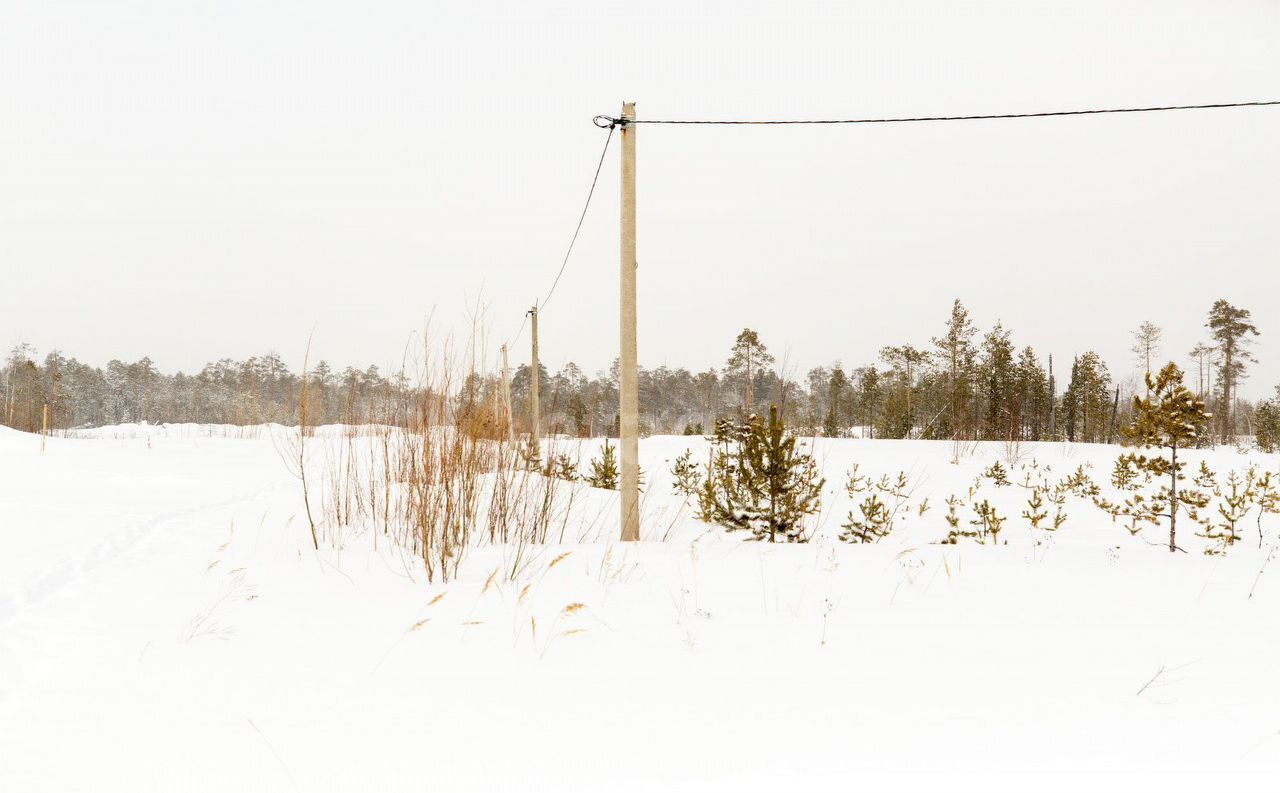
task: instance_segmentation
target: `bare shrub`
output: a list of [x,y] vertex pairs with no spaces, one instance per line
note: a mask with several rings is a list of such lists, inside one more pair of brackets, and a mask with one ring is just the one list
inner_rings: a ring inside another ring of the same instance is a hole
[[567,472],[574,467],[568,454],[547,454],[559,464],[542,469],[521,464],[522,441],[510,433],[507,407],[495,378],[484,378],[473,355],[460,365],[447,342],[435,350],[424,340],[420,357],[411,368],[407,361],[384,394],[361,414],[346,410],[342,426],[321,429],[326,454],[322,485],[323,505],[319,539],[340,550],[350,533],[368,533],[376,547],[381,538],[421,560],[429,581],[454,579],[469,548],[484,542],[507,545],[508,572],[525,568],[533,546],[564,541],[580,486]]

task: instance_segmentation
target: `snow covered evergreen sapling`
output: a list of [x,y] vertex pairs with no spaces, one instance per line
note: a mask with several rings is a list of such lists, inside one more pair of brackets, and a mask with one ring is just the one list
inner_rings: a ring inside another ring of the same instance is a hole
[[717,425],[717,438],[721,441],[720,449],[713,449],[699,499],[700,518],[732,530],[748,530],[757,540],[803,542],[802,518],[818,511],[823,480],[813,457],[797,448],[795,436],[787,431],[775,407],[771,406],[767,424],[755,416],[739,426]]
[[606,438],[602,449],[601,458],[591,460],[591,471],[584,479],[593,487],[610,490],[617,490],[619,482],[619,471],[614,449]]
[[877,494],[870,494],[859,506],[859,515],[850,512],[839,536],[842,541],[854,543],[874,543],[891,534],[893,523],[888,506],[878,498]]
[[696,496],[701,489],[702,473],[697,464],[692,461],[692,449],[688,449],[674,460],[671,471],[673,478],[673,490],[687,499]]

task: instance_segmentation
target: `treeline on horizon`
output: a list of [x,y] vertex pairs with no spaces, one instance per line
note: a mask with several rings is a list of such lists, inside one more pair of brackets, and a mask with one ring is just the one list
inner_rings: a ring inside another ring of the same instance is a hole
[[[1119,429],[1131,421],[1132,395],[1143,395],[1142,373],[1158,371],[1166,360],[1185,364],[1187,386],[1214,411],[1214,436],[1223,442],[1247,435],[1269,449],[1280,434],[1280,385],[1275,398],[1253,402],[1237,397],[1238,386],[1256,359],[1248,348],[1259,333],[1248,312],[1219,299],[1208,312],[1206,341],[1181,356],[1161,349],[1161,328],[1145,321],[1133,333],[1134,360],[1121,370],[1138,376],[1115,377],[1097,352],[1085,350],[1067,362],[1040,357],[1031,346],[1019,347],[1001,323],[981,333],[957,299],[938,334],[921,345],[884,346],[875,362],[847,369],[838,362],[811,369],[803,379],[783,377],[760,335],[747,327],[733,340],[726,364],[695,373],[683,368],[640,369],[641,434],[705,434],[719,418],[746,415],[776,403],[788,425],[805,434],[886,438],[1101,442],[1119,441]],[[50,431],[125,423],[298,424],[303,381],[276,353],[208,364],[197,374],[159,372],[148,357],[129,364],[114,359],[101,369],[51,351],[39,360],[30,344],[13,347],[0,371],[4,402],[0,418],[9,428],[40,432],[47,414]],[[424,387],[402,372],[385,375],[375,366],[335,370],[322,360],[306,372],[307,424],[403,423],[411,412],[405,408]],[[540,365],[541,432],[582,437],[617,435],[618,374],[616,361],[609,371],[589,376],[571,362],[553,374]],[[460,378],[451,396],[459,413],[501,400],[501,373],[471,373]],[[513,420],[517,432],[529,431],[530,367],[522,364],[510,374]]]

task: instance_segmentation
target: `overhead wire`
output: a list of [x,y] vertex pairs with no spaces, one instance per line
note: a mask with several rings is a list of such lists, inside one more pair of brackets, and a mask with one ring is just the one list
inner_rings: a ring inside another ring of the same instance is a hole
[[690,125],[721,125],[736,126],[759,125],[805,125],[872,124],[1019,119],[1051,117],[1160,112],[1272,106],[1280,105],[1280,100],[1263,100],[1257,101],[1208,103],[1204,104],[1174,105],[1009,113],[890,117],[878,117],[831,119],[752,120],[648,119],[622,119],[604,115],[596,116],[592,121],[599,127],[612,129],[616,126],[635,124]]

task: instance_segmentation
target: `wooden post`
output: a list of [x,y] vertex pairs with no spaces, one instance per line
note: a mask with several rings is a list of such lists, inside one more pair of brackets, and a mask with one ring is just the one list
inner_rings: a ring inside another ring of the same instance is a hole
[[531,440],[532,450],[540,457],[540,412],[539,399],[540,383],[538,343],[538,310],[536,305],[530,309],[531,323],[532,352],[531,357],[531,383],[530,406]]
[[510,376],[507,345],[505,343],[501,346],[502,362],[502,393],[504,416],[507,429],[507,438],[509,443],[514,445],[514,436],[513,417],[510,388]]
[[620,434],[621,468],[620,489],[622,541],[639,541],[640,535],[638,439],[637,304],[636,274],[637,264],[636,237],[636,127],[628,122],[635,118],[635,103],[625,101],[622,108],[621,149],[620,340]]
[[46,441],[48,434],[48,419],[49,413],[47,401],[45,402],[43,406],[41,452],[44,453]]

